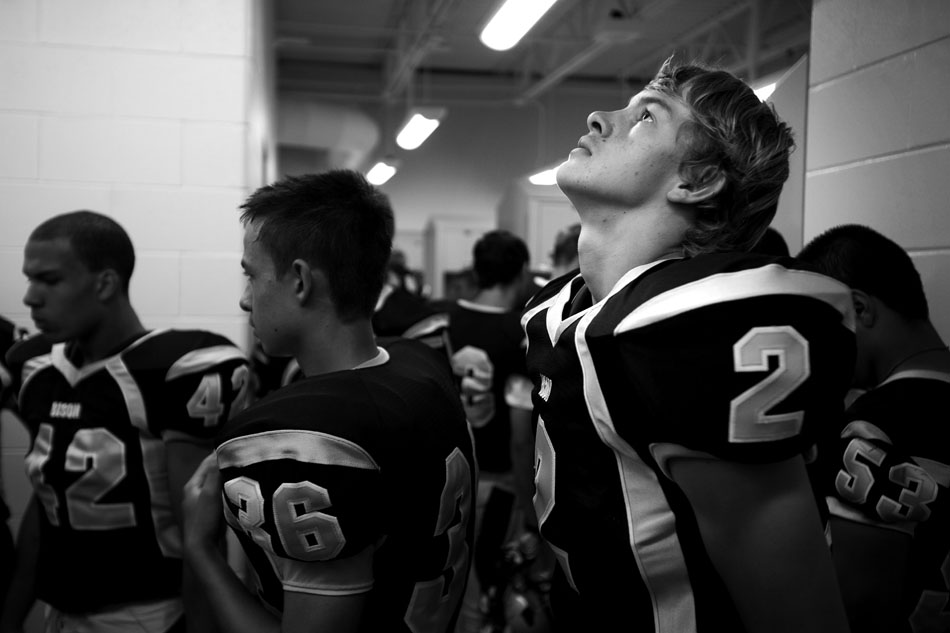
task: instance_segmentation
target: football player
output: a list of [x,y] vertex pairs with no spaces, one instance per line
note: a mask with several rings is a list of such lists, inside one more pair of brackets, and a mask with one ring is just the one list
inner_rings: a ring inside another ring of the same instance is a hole
[[474,570],[467,591],[458,632],[482,631],[481,595],[500,582],[494,575],[504,556],[503,547],[524,525],[525,512],[530,510],[532,457],[530,385],[526,377],[524,332],[520,326],[520,306],[517,302],[528,279],[529,253],[524,241],[508,231],[496,230],[483,234],[472,247],[473,264],[478,290],[471,300],[459,299],[448,310],[448,334],[450,361],[458,383],[467,418],[472,427],[479,470],[476,509],[477,544]]
[[946,610],[950,561],[950,434],[946,421],[950,396],[950,352],[929,318],[928,305],[921,280],[909,255],[896,243],[865,225],[844,225],[832,228],[812,240],[797,257],[851,287],[856,317],[857,360],[853,387],[866,391],[850,404],[831,451],[819,451],[818,471],[828,486],[832,552],[852,631],[880,632],[946,631],[950,623]]
[[[214,458],[207,460],[187,485],[186,556],[200,579],[222,630],[236,633],[270,631],[406,631],[444,633],[454,626],[472,555],[475,467],[471,438],[445,356],[418,341],[400,338],[379,345],[370,326],[373,310],[384,280],[393,234],[393,215],[387,198],[356,172],[342,170],[289,178],[256,190],[243,206],[245,291],[241,302],[266,353],[294,357],[305,376],[261,399],[237,417],[220,437]],[[249,594],[213,543],[222,519],[233,529],[253,567],[254,594]]]
[[542,534],[559,558],[552,594],[556,625],[563,630],[616,630],[612,623],[623,622],[628,631],[843,631],[847,626],[804,457],[815,441],[816,429],[832,423],[841,412],[853,361],[853,315],[847,288],[831,278],[802,270],[792,262],[744,252],[765,230],[774,214],[793,145],[791,130],[741,81],[728,73],[666,62],[648,85],[618,110],[592,112],[587,131],[558,170],[556,181],[578,211],[581,227],[578,243],[580,274],[551,282],[528,305],[522,321],[528,336],[528,367],[534,382],[533,401],[538,413],[535,506]]
[[135,258],[132,243],[123,228],[109,217],[90,211],[77,211],[52,217],[33,230],[25,247],[23,271],[29,283],[23,299],[40,334],[15,344],[7,354],[20,414],[32,437],[25,465],[34,493],[19,530],[16,576],[3,611],[3,630],[19,629],[36,599],[51,605],[47,626],[58,632],[141,630],[157,632],[205,629],[207,613],[189,590],[189,575],[183,575],[180,507],[184,484],[213,447],[211,440],[244,397],[249,367],[243,352],[219,334],[197,330],[146,330],[130,303],[128,291]]

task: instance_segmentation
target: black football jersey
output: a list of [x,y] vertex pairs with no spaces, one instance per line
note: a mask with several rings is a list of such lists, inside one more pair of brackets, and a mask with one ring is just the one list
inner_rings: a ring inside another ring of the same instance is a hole
[[447,316],[423,297],[402,286],[387,284],[382,290],[372,317],[372,326],[375,334],[379,337],[402,337],[418,340],[436,349],[443,349],[445,344],[445,330],[447,326]]
[[912,538],[909,563],[903,581],[904,591],[902,602],[906,617],[904,631],[946,631],[950,618],[946,611],[950,590],[950,428],[950,374],[920,370],[908,370],[896,374],[877,387],[858,397],[847,410],[843,428],[834,451],[819,454],[825,481],[829,484],[828,508],[832,516],[905,533]]
[[520,313],[459,299],[449,313],[448,339],[451,365],[456,376],[467,417],[472,426],[480,472],[507,473],[512,467],[510,447],[511,443],[510,401],[527,400],[509,393],[519,385],[517,378],[527,374],[525,362],[526,344],[524,332],[520,325]]
[[172,513],[164,442],[172,438],[212,444],[212,439],[244,394],[249,371],[243,352],[219,334],[202,331],[159,330],[145,334],[102,360],[77,366],[67,344],[50,345],[39,335],[16,344],[7,355],[16,386],[20,414],[33,439],[25,466],[40,505],[41,532],[38,571],[38,598],[65,612],[83,613],[117,604],[160,599],[178,595],[181,587],[181,535]]
[[627,622],[629,630],[674,631],[743,631],[737,612],[703,545],[694,514],[685,495],[668,476],[667,463],[674,456],[698,455],[737,462],[760,463],[780,461],[805,452],[815,441],[815,429],[835,423],[842,412],[854,360],[853,317],[849,289],[830,278],[796,268],[793,262],[743,254],[710,254],[687,259],[664,260],[629,270],[603,300],[593,304],[581,276],[566,276],[547,285],[530,301],[522,320],[528,337],[528,369],[534,384],[533,401],[539,417],[536,439],[536,509],[542,533],[559,558],[556,593],[566,598],[559,605],[567,618],[573,609],[594,630],[610,630],[613,622]]
[[259,598],[274,612],[282,611],[284,591],[332,595],[369,593],[362,631],[451,632],[466,582],[473,548],[475,464],[470,434],[448,368],[440,353],[414,340],[395,339],[372,361],[359,368],[299,379],[256,403],[233,419],[220,439],[217,455],[222,474],[226,519],[236,533],[253,567]]

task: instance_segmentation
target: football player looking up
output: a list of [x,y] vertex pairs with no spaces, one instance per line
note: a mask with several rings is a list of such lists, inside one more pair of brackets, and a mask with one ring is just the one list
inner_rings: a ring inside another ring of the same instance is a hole
[[146,330],[130,302],[128,291],[135,260],[132,242],[123,228],[109,217],[86,210],[58,215],[42,223],[29,235],[22,264],[28,287],[23,299],[40,334],[17,343],[7,353],[19,414],[32,436],[25,466],[34,491],[18,533],[16,575],[3,610],[2,631],[19,630],[36,599],[49,604],[48,629],[62,632],[136,630],[155,632],[208,630],[209,614],[190,588],[192,578],[182,563],[181,502],[185,483],[212,448],[212,438],[244,398],[249,368],[243,352],[221,335],[199,330]]
[[743,82],[728,73],[667,61],[645,88],[617,110],[592,112],[587,119],[588,130],[557,171],[558,185],[576,207],[581,225],[578,246],[580,273],[546,285],[528,305],[522,321],[528,336],[528,368],[534,382],[533,401],[538,413],[535,505],[541,532],[559,559],[551,595],[556,623],[565,630],[613,630],[611,622],[626,622],[631,630],[678,631],[843,631],[848,627],[803,456],[816,441],[816,430],[840,416],[853,362],[853,315],[847,288],[831,278],[798,269],[793,262],[745,252],[762,235],[774,215],[793,143],[791,130]]
[[[304,376],[261,399],[236,417],[217,441],[216,456],[205,461],[186,487],[186,557],[198,576],[221,629],[228,632],[376,631],[445,633],[454,627],[472,556],[475,471],[474,449],[446,356],[419,341],[398,337],[378,344],[370,324],[391,252],[394,222],[388,199],[356,172],[341,170],[284,179],[255,191],[243,205],[245,291],[240,303],[267,354],[295,357]],[[254,570],[255,592],[248,591],[213,544],[224,519],[240,541]]]

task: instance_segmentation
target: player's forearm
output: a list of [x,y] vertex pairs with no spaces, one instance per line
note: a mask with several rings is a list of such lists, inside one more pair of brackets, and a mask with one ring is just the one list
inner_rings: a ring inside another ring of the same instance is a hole
[[265,609],[254,595],[250,593],[228,563],[224,555],[211,543],[186,543],[185,550],[186,563],[201,591],[201,597],[205,599],[219,630],[231,633],[279,633],[281,629],[280,620]]
[[901,601],[907,572],[911,537],[902,532],[868,524],[863,524],[836,517],[831,517],[831,530],[833,542],[832,554],[847,614],[852,630],[864,633],[887,633],[901,629],[901,620],[908,618]]
[[687,458],[671,462],[673,480],[681,486],[694,508],[703,541],[710,558],[732,597],[737,610],[750,633],[839,633],[849,631],[840,592],[802,460],[793,458],[781,463],[756,465]]
[[18,531],[12,583],[1,606],[0,619],[0,632],[20,631],[35,602],[36,584],[36,571],[39,549],[39,506],[34,496],[27,507]]

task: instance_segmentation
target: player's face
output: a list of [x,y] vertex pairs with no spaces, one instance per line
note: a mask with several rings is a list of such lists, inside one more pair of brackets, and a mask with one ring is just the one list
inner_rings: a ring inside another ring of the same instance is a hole
[[246,279],[245,289],[240,301],[240,307],[250,313],[250,323],[264,350],[268,354],[276,356],[294,356],[292,329],[289,317],[293,312],[292,298],[294,297],[293,286],[289,274],[277,276],[273,259],[258,240],[260,221],[248,223],[245,230],[243,255],[241,263]]
[[665,201],[667,192],[675,188],[679,182],[679,168],[684,151],[677,141],[677,133],[682,123],[690,119],[689,109],[684,103],[656,91],[644,90],[633,97],[625,108],[610,112],[597,111],[590,114],[587,121],[589,133],[579,139],[578,145],[557,170],[557,184],[575,204],[613,207],[634,208]]
[[89,270],[79,259],[66,237],[50,240],[29,240],[25,246],[23,272],[27,279],[27,290],[23,298],[24,303],[30,310],[35,326],[48,338],[54,342],[83,339],[95,330],[101,320],[103,306],[100,302],[97,294],[99,275]]

